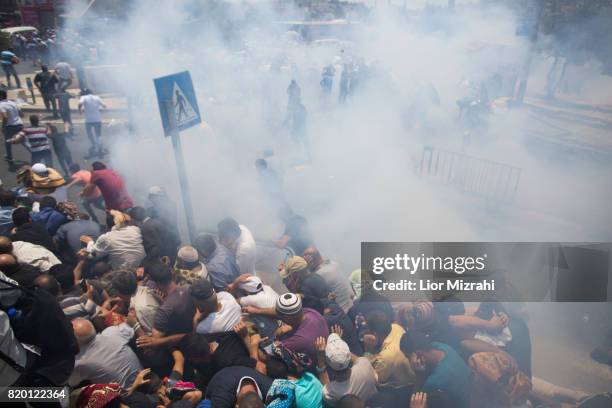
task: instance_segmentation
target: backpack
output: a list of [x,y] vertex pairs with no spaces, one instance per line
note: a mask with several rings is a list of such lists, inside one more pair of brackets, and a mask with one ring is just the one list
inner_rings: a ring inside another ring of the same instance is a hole
[[525,404],[532,387],[531,381],[529,377],[518,369],[518,365],[515,359],[506,353],[496,352],[480,352],[472,355],[468,360],[468,364],[472,372],[472,383],[474,396],[477,401],[494,401],[503,406],[507,407]]

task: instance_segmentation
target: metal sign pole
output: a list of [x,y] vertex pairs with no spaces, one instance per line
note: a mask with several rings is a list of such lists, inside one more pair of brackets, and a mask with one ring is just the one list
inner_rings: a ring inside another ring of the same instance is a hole
[[195,223],[194,224],[193,210],[190,197],[190,192],[184,162],[178,127],[176,122],[176,118],[174,110],[174,106],[172,100],[166,100],[165,105],[170,133],[172,141],[177,171],[182,198],[190,241],[193,242],[196,236]]

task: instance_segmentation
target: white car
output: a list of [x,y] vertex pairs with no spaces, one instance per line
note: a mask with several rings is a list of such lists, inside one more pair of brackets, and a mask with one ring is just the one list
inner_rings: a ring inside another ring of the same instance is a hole
[[36,27],[28,26],[19,26],[15,27],[11,27],[2,29],[1,32],[6,34],[10,37],[12,37],[19,34],[23,35],[30,34],[38,34],[38,30]]

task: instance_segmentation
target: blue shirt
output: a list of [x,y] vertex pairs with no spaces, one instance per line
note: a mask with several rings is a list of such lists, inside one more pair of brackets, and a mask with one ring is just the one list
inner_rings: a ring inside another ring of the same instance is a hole
[[12,52],[7,50],[0,52],[0,63],[3,65],[12,65],[12,60],[17,56]]
[[0,235],[9,236],[13,227],[12,214],[15,208],[11,206],[5,207],[0,207]]
[[92,237],[95,241],[101,234],[100,225],[94,221],[88,220],[74,220],[61,225],[57,230],[54,237],[58,244],[59,245],[67,245],[74,254],[84,247],[80,240],[80,236],[87,236]]
[[209,257],[205,263],[210,278],[214,288],[217,292],[224,291],[227,285],[231,283],[241,274],[233,253],[223,245],[217,245],[216,249]]
[[65,215],[54,209],[50,207],[41,208],[40,212],[32,213],[31,217],[33,222],[37,223],[42,224],[50,235],[54,235],[57,231],[60,226],[68,221]]
[[425,382],[422,388],[422,392],[432,392],[436,390],[440,390],[445,391],[458,408],[469,408],[470,404],[470,370],[463,360],[454,349],[445,344],[437,342],[432,342],[432,347],[444,352],[445,356],[436,366]]
[[295,386],[295,400],[297,408],[322,408],[323,406],[322,385],[318,379],[312,374],[305,371],[301,378],[294,382]]

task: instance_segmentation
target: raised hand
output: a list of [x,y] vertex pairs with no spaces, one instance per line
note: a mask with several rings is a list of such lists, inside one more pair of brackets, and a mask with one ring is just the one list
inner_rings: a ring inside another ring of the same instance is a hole
[[331,333],[337,334],[338,336],[342,338],[343,334],[343,330],[341,326],[337,324],[334,324],[331,329]]
[[427,394],[422,392],[417,392],[412,394],[410,402],[410,408],[426,408],[427,406]]

